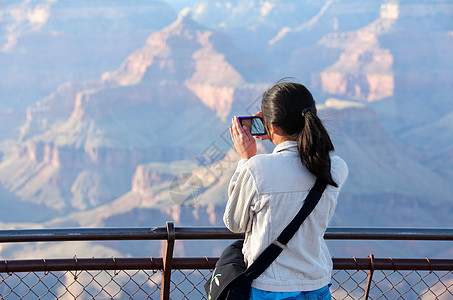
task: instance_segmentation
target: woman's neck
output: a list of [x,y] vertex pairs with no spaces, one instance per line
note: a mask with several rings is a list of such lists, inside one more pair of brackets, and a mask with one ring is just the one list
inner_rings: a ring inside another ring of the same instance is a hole
[[288,141],[295,141],[291,139],[286,136],[282,136],[277,134],[274,134],[272,137],[272,141],[276,147],[278,145],[281,143]]

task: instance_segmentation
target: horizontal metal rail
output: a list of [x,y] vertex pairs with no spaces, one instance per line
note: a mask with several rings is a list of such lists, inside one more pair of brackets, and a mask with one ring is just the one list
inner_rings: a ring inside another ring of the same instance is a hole
[[[168,236],[166,227],[152,227],[148,228],[86,228],[64,229],[36,229],[0,230],[0,243],[35,242],[64,241],[128,240],[166,240]],[[402,240],[453,241],[453,229],[449,228],[367,228],[345,227],[331,227],[327,229],[324,238],[332,240]],[[244,237],[244,234],[233,233],[224,227],[175,227],[175,240],[220,239],[239,239]]]
[[[135,270],[140,269],[159,270],[163,270],[163,258],[150,258],[83,258],[61,259],[46,259],[14,260],[0,260],[0,273],[19,272],[38,272],[76,270]],[[449,271],[453,270],[453,259],[431,259],[373,258],[373,266],[374,270],[414,270],[437,271]],[[172,259],[172,269],[214,269],[216,263],[219,258],[209,257],[202,258],[198,257],[176,257]],[[333,264],[333,268],[337,270],[370,270],[372,267],[372,258],[352,258],[332,258]]]

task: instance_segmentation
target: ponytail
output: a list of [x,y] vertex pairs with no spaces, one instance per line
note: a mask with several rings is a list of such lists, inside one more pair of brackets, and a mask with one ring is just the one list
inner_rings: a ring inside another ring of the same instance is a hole
[[301,130],[297,137],[298,151],[302,164],[313,174],[324,182],[338,188],[338,186],[332,178],[330,170],[331,166],[331,162],[329,152],[334,150],[333,144],[325,128],[313,109],[304,109],[302,112],[302,117],[304,124],[302,131]]
[[268,129],[270,124],[278,125],[285,132],[289,139],[297,141],[298,147],[298,151],[302,164],[313,174],[326,183],[336,187],[339,187],[332,178],[330,170],[331,166],[331,162],[329,152],[334,150],[333,144],[325,128],[316,113],[316,107],[315,102],[311,94],[307,88],[301,84],[288,82],[279,82],[264,93],[262,101],[262,109],[265,125]]

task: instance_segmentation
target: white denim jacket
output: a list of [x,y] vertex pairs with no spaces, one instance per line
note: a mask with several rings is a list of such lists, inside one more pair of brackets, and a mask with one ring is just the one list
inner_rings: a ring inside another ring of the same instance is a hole
[[[301,163],[297,150],[297,142],[287,141],[276,146],[272,154],[257,155],[249,159],[241,159],[230,182],[228,192],[229,197],[223,219],[226,226],[233,232],[246,232],[243,252],[247,265],[250,265],[267,246],[272,243],[298,212],[316,179]],[[264,273],[253,281],[252,287],[264,290],[277,292],[302,291],[310,291],[318,289],[330,283],[332,268],[332,260],[323,237],[324,233],[336,207],[338,194],[348,175],[348,169],[346,164],[340,157],[331,155],[331,173],[334,181],[338,184],[338,188],[328,185],[315,209],[305,221],[283,251]]]

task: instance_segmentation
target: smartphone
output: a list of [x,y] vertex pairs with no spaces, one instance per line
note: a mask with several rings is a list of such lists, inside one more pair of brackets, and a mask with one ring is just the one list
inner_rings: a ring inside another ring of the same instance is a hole
[[262,118],[254,116],[239,116],[238,119],[241,125],[242,126],[246,126],[250,132],[253,136],[265,135],[267,134],[264,125]]

